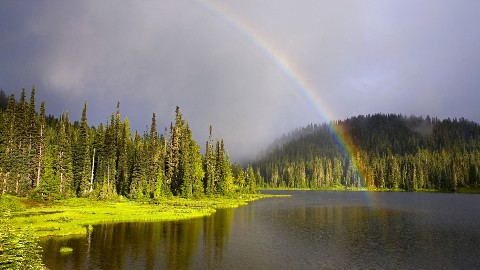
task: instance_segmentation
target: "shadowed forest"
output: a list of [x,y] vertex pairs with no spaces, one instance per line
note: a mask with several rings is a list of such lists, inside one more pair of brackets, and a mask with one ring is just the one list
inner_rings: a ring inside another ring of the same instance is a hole
[[372,190],[394,190],[417,191],[428,190],[457,191],[461,188],[478,188],[480,177],[480,126],[476,123],[463,119],[440,119],[428,117],[407,116],[392,114],[374,114],[376,115],[359,116],[326,124],[312,124],[294,131],[278,139],[269,147],[264,156],[252,164],[263,182],[259,186],[270,187],[339,189],[348,188],[366,188]]

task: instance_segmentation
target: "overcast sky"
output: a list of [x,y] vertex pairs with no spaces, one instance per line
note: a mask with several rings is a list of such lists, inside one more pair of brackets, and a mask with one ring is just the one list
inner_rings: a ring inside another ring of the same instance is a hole
[[[159,127],[167,126],[174,118],[175,105],[179,106],[202,148],[208,135],[209,124],[213,125],[214,137],[223,137],[233,160],[247,158],[293,128],[331,120],[326,118],[342,119],[360,114],[395,113],[449,117],[464,117],[480,123],[480,0],[338,0],[334,1],[304,0],[181,1],[177,0],[127,1],[109,0],[53,1],[1,0],[0,5],[0,87],[18,97],[23,86],[29,93],[33,84],[37,92],[37,101],[46,100],[47,113],[59,115],[68,109],[74,121],[80,118],[83,101],[87,100],[89,124],[97,125],[113,112],[120,100],[122,115],[129,118],[133,128],[143,132],[150,123],[152,112],[156,113]],[[318,99],[309,101],[302,86],[295,83],[295,78],[307,80],[309,89]],[[294,76],[278,65],[280,54],[284,63],[298,72]]]

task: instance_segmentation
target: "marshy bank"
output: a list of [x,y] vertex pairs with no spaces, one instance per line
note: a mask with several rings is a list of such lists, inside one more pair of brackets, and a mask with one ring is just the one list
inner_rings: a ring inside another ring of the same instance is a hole
[[99,201],[86,198],[75,198],[43,203],[32,201],[28,199],[9,196],[2,198],[2,210],[11,211],[10,226],[21,228],[28,227],[39,237],[83,234],[92,229],[91,225],[109,223],[144,221],[175,221],[211,215],[219,208],[232,208],[247,204],[247,202],[270,196],[261,194],[245,194],[234,198],[224,197],[206,197],[195,199],[187,199],[176,197],[167,198],[153,202],[142,202],[134,201],[123,198],[117,201]]

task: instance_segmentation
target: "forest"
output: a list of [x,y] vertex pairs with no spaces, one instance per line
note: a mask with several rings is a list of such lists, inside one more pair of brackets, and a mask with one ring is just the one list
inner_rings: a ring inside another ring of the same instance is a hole
[[273,188],[350,189],[425,191],[457,191],[461,189],[478,189],[480,177],[480,126],[476,123],[463,118],[442,120],[430,117],[408,116],[393,114],[359,115],[342,121],[319,124],[312,124],[294,131],[276,140],[261,157],[252,163],[258,175],[259,186]]
[[23,88],[19,101],[0,90],[0,192],[43,201],[75,197],[87,197],[101,200],[122,197],[139,200],[157,199],[172,196],[191,198],[207,195],[232,195],[242,193],[253,193],[257,187],[268,188],[356,189],[422,191],[427,190],[456,191],[460,188],[478,188],[480,177],[480,126],[476,123],[463,118],[441,120],[437,118],[388,114],[363,115],[321,124],[312,124],[295,130],[275,140],[262,156],[244,167],[231,163],[223,141],[212,138],[212,126],[203,150],[192,138],[192,132],[177,106],[174,121],[160,134],[157,128],[156,116],[153,112],[149,129],[142,134],[131,131],[128,117],[122,118],[119,103],[107,122],[91,127],[87,120],[87,102],[83,104],[81,120],[70,122],[68,111],[57,117],[45,113],[45,102],[36,110],[35,89],[32,88],[29,102]]
[[255,191],[256,180],[251,167],[244,170],[240,166],[231,164],[228,153],[225,148],[223,140],[213,140],[211,126],[209,140],[205,143],[204,156],[199,144],[192,139],[192,133],[187,122],[183,119],[180,110],[177,106],[174,122],[160,134],[157,128],[156,116],[153,112],[149,130],[141,134],[137,131],[132,133],[128,117],[122,118],[118,102],[116,111],[106,118],[110,121],[91,127],[87,120],[87,102],[83,104],[81,120],[72,122],[67,111],[58,118],[45,113],[46,103],[42,101],[38,112],[35,103],[35,88],[32,88],[29,101],[23,88],[19,100],[15,99],[14,95],[6,96],[3,89],[0,93],[0,194],[8,194],[43,201],[76,197],[87,197],[101,200],[117,198],[121,196],[137,200],[159,199],[168,196],[177,196],[187,198],[194,198],[206,195],[222,195],[229,196],[240,193],[251,193]]

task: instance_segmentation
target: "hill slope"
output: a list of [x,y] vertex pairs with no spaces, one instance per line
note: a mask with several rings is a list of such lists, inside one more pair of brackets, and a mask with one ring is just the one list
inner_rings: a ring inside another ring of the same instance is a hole
[[312,125],[296,130],[278,140],[270,146],[265,155],[252,164],[261,176],[264,186],[274,187],[319,188],[364,187],[371,189],[400,189],[411,191],[430,189],[444,190],[446,189],[455,190],[459,187],[478,187],[480,175],[480,126],[476,123],[463,119],[450,119],[440,120],[436,118],[412,116],[408,117],[394,114],[374,114],[376,115],[358,116],[328,124]]

